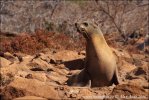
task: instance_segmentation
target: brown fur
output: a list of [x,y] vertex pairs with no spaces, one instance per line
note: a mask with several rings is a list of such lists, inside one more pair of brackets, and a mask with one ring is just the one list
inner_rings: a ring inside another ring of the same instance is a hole
[[115,56],[112,51],[111,49],[106,42],[106,41],[100,29],[94,24],[88,22],[84,22],[82,23],[77,23],[75,24],[77,28],[78,32],[80,32],[85,38],[87,42],[86,49],[86,62],[85,69],[79,73],[72,77],[72,78],[70,79],[74,81],[69,81],[70,85],[76,85],[76,84],[80,86],[84,86],[89,82],[87,81],[91,80],[91,87],[96,87],[109,86],[113,84],[113,83],[117,85],[119,83],[118,78],[118,74],[116,61]]

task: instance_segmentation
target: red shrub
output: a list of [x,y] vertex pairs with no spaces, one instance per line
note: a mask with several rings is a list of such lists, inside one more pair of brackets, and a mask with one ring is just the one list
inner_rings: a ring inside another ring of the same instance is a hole
[[31,34],[23,33],[16,36],[12,38],[8,37],[2,38],[0,42],[0,52],[21,52],[29,54],[34,54],[38,52],[39,52],[45,48],[55,49],[59,49],[76,50],[82,50],[84,47],[85,42],[81,38],[81,42],[80,40],[75,40],[69,36],[65,34],[59,34],[43,31],[45,30],[37,30],[35,33]]

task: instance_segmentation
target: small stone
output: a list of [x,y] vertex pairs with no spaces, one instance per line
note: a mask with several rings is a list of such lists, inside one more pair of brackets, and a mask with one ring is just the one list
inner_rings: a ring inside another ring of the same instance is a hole
[[78,52],[78,55],[85,55],[86,53],[86,51],[82,51]]
[[50,72],[54,70],[49,68],[48,67],[47,72]]
[[51,58],[49,63],[54,64],[56,64],[56,60],[52,59]]
[[33,79],[32,74],[29,74],[24,77],[28,79]]
[[77,96],[77,94],[70,94],[70,98],[76,98]]

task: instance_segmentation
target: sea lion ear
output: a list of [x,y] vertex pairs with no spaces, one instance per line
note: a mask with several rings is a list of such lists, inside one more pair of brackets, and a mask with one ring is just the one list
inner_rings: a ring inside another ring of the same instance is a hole
[[97,26],[98,26],[98,23],[96,22],[93,23]]
[[96,25],[93,26],[98,26],[97,20],[96,22],[93,18],[92,20],[92,23]]
[[94,25],[93,23],[93,27],[96,28],[99,26],[95,24]]
[[97,28],[98,24],[94,21],[94,18],[91,23],[91,25],[94,27],[92,28]]

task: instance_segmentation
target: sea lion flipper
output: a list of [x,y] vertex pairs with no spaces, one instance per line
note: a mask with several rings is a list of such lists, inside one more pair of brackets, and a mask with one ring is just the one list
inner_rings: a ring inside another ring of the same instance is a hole
[[119,83],[118,71],[116,67],[113,77],[112,82],[116,85],[120,84]]
[[67,80],[67,84],[70,86],[90,86],[90,80],[88,75],[85,69],[81,70],[80,72],[73,75]]

